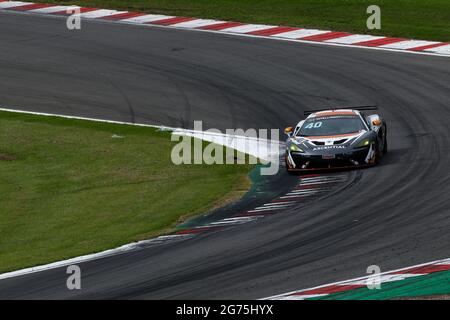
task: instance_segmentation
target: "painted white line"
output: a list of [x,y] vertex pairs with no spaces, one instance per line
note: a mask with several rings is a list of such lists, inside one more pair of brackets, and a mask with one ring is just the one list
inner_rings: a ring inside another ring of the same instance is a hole
[[313,298],[325,296],[328,294],[316,294],[314,295],[294,295],[283,297],[271,299],[272,300],[304,300],[309,298]]
[[324,176],[304,178],[301,177],[300,180],[303,181],[315,181],[330,180],[341,179],[345,179],[346,177],[347,176],[340,175],[338,176]]
[[[293,294],[299,294],[306,291],[314,290],[330,286],[340,285],[344,285],[358,281],[366,280],[370,277],[373,277],[373,275],[368,275],[370,276],[365,276],[348,280],[335,282],[322,285],[305,289],[297,290],[284,293],[261,299],[262,300],[266,300],[279,299],[283,297],[292,295]],[[425,266],[441,264],[442,263],[446,264],[450,262],[450,259],[442,259],[430,262],[420,264],[393,270],[388,271],[380,273],[379,276],[381,276],[398,272],[406,270]]]
[[315,187],[306,187],[313,184],[314,183],[308,183],[304,185],[299,184],[299,185],[294,188],[291,192],[308,191],[320,191],[329,190],[331,186],[327,186],[327,184],[331,184],[327,182],[325,186]]
[[282,199],[297,199],[295,198],[301,199],[312,195],[314,194],[307,194],[301,195],[301,194],[299,195],[288,195],[280,197]]
[[216,222],[212,222],[202,227],[215,226],[228,225],[243,224],[248,222],[250,221],[220,221]]
[[302,184],[319,183],[317,182],[330,183],[345,181],[347,179],[343,178],[329,178],[327,179],[319,179],[303,180],[303,179],[299,182]]
[[343,284],[348,285],[367,285],[367,283],[373,283],[373,281],[377,280],[381,282],[382,283],[392,282],[402,280],[413,277],[425,275],[423,274],[396,274],[394,275],[388,274],[384,275],[382,275],[378,277],[374,276],[367,277],[366,279],[359,280],[346,282]]
[[446,259],[444,260],[443,260],[437,263],[434,264],[438,265],[450,265],[450,259]]
[[212,25],[226,22],[224,21],[209,19],[195,19],[197,20],[188,21],[175,24],[171,25],[178,28],[197,28]]
[[245,223],[254,221],[258,220],[258,216],[253,216],[249,217],[240,217],[230,218],[222,219],[221,221],[225,223]]
[[268,162],[279,159],[280,147],[281,149],[284,144],[278,141],[273,141],[251,137],[232,135],[214,132],[186,130],[187,129],[178,129],[173,131],[173,135],[179,135],[193,137],[206,141],[216,143],[216,144],[228,147],[250,155],[258,159]]
[[150,243],[156,241],[165,241],[175,239],[183,238],[189,235],[190,234],[176,234],[172,235],[158,236],[157,238],[146,240],[140,241],[142,242],[138,242],[135,244],[143,244]]
[[127,11],[108,10],[104,9],[101,9],[97,10],[84,13],[81,13],[80,16],[82,18],[93,19],[103,17],[105,17],[117,14],[126,13]]
[[298,30],[290,31],[286,32],[277,34],[272,36],[272,38],[279,38],[292,39],[292,40],[301,38],[309,36],[313,36],[322,34],[330,32],[331,31],[312,29],[302,29]]
[[268,29],[270,29],[276,27],[276,26],[265,25],[251,24],[244,24],[246,25],[232,27],[220,30],[222,31],[220,32],[234,33],[238,33],[238,34],[242,33],[246,33]]
[[298,190],[296,191],[292,191],[286,194],[286,196],[305,195],[314,194],[315,194],[323,192],[325,190],[309,191]]
[[257,219],[253,216],[244,216],[242,217],[236,217],[222,219],[225,221],[232,220],[255,220]]
[[330,190],[330,188],[326,188],[320,187],[322,188],[306,189],[295,189],[289,192],[288,195],[291,194],[308,193],[315,193]]
[[45,113],[41,112],[36,112],[10,108],[0,107],[0,111],[2,111],[14,113],[18,113],[44,116],[61,118],[78,120],[82,120],[98,122],[116,124],[128,125],[135,126],[148,127],[162,129],[171,130],[169,131],[180,129],[171,127],[155,125],[140,123],[135,123],[119,121],[111,120],[106,120],[95,118],[84,117],[64,115],[60,114]]
[[274,206],[262,206],[254,208],[253,210],[270,209],[277,209],[275,210],[282,209],[286,208],[293,205],[276,205]]
[[304,182],[300,183],[299,186],[312,185],[330,184],[332,183],[342,181],[340,180],[329,180],[325,181],[318,181]]
[[266,208],[262,209],[256,209],[246,211],[249,213],[267,212],[265,211],[274,211],[282,209],[283,208]]
[[271,202],[269,203],[263,204],[263,207],[281,206],[291,206],[295,204],[294,200],[289,202],[279,202],[275,203]]
[[159,15],[149,14],[147,15],[145,15],[131,18],[125,19],[116,22],[134,23],[137,24],[142,24],[155,21],[168,19],[173,18],[175,17],[173,16]]
[[277,204],[289,204],[287,203],[291,204],[295,204],[298,202],[294,201],[280,201],[278,202],[272,202],[270,203],[274,205]]
[[327,40],[324,42],[330,42],[342,44],[352,44],[361,42],[366,41],[381,39],[387,37],[380,36],[364,35],[354,34],[356,35],[352,35],[338,38],[334,39]]

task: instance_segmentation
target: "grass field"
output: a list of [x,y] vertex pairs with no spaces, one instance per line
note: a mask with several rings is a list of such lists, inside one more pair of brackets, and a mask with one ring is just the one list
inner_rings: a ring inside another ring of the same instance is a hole
[[[78,1],[36,0],[40,2],[70,4],[93,7],[122,9],[183,16],[206,18],[215,18],[234,21],[318,28],[339,31],[373,34],[430,40],[450,41],[450,0],[380,0],[376,1],[368,0],[100,0]],[[366,12],[367,7],[374,4],[379,5],[381,9],[382,19],[382,29],[371,31],[366,28],[366,20],[369,15]]]
[[239,197],[248,190],[250,183],[247,176],[251,167],[247,165],[173,165],[170,158],[171,148],[177,142],[171,142],[169,133],[149,128],[1,112],[0,113],[0,272],[36,265],[115,247],[133,241],[147,238],[168,230],[184,217],[205,211],[225,202]]

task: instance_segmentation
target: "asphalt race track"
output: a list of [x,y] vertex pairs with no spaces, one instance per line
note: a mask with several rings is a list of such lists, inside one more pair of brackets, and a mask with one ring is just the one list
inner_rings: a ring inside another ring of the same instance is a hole
[[208,233],[187,241],[155,246],[129,253],[82,264],[82,290],[69,291],[66,287],[66,268],[61,268],[0,281],[0,298],[81,298],[226,299],[261,298],[289,291],[365,275],[367,266],[378,263],[383,271],[450,257],[450,58],[307,44],[151,27],[129,26],[83,21],[82,31],[67,31],[64,19],[0,12],[0,105],[25,110],[188,127],[193,127],[193,120],[203,120],[205,127],[226,128],[283,128],[302,118],[304,110],[329,106],[377,104],[388,125],[389,152],[379,167],[349,173],[358,178],[343,191],[305,206],[220,232]]

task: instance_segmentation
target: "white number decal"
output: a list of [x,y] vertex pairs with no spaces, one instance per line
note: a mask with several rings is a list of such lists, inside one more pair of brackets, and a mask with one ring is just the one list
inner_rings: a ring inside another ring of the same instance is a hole
[[322,126],[322,122],[318,121],[320,122],[310,123],[306,126],[305,125],[305,129],[320,128]]

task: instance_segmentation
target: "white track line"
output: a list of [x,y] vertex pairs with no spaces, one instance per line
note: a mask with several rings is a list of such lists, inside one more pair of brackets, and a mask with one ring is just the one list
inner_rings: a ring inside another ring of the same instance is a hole
[[299,30],[290,31],[286,32],[277,34],[272,36],[274,38],[279,38],[292,39],[292,40],[301,38],[309,36],[313,36],[322,34],[330,32],[330,31],[321,30],[313,29],[301,29]]
[[247,33],[269,29],[276,27],[276,26],[265,25],[249,24],[244,24],[246,25],[232,27],[220,30],[223,32],[240,34],[241,33]]
[[210,19],[195,19],[197,20],[188,21],[175,24],[171,25],[178,28],[197,28],[201,27],[216,24],[223,23],[226,21],[222,21]]
[[137,24],[145,24],[145,23],[174,18],[174,16],[159,15],[149,14],[147,15],[141,16],[125,19],[118,21],[121,22]]
[[356,35],[352,35],[334,39],[332,39],[324,41],[325,42],[330,42],[342,44],[352,44],[361,42],[366,41],[375,40],[385,38],[384,36],[380,36],[364,35],[354,34]]
[[364,279],[359,280],[351,281],[344,283],[347,285],[366,285],[371,279],[374,280],[380,281],[382,283],[400,281],[398,280],[403,280],[408,278],[426,275],[424,274],[385,274],[387,275],[375,276],[371,276]]
[[117,14],[126,13],[127,11],[108,10],[104,9],[101,9],[97,10],[84,13],[81,13],[80,16],[81,18],[94,19],[102,17],[106,17]]

